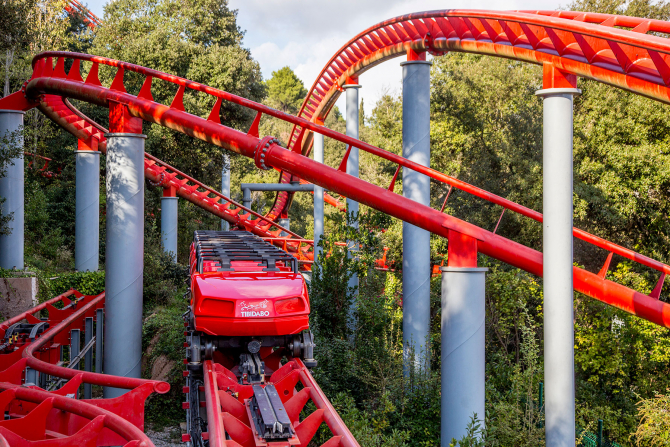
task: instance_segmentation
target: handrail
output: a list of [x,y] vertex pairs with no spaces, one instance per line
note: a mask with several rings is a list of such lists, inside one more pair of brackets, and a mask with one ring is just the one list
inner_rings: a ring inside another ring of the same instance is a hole
[[78,298],[84,295],[77,296],[78,292],[73,289],[67,291],[32,308],[31,309],[20,314],[1,323],[0,324],[0,331],[2,331],[3,337],[5,332],[10,326],[20,322],[28,317],[28,315],[33,315],[38,312],[44,309],[49,305],[52,305],[68,297],[74,295]]
[[114,376],[98,373],[74,370],[69,368],[58,366],[45,362],[34,357],[34,352],[38,351],[54,338],[57,334],[66,329],[74,322],[87,312],[104,303],[105,293],[103,292],[88,303],[80,308],[62,321],[57,325],[47,331],[37,339],[26,347],[22,354],[23,357],[27,359],[27,366],[44,373],[50,375],[68,379],[72,379],[76,376],[81,375],[83,382],[98,385],[126,389],[132,389],[145,384],[149,383],[153,385],[154,391],[160,394],[164,394],[168,392],[170,388],[168,383],[161,381]]

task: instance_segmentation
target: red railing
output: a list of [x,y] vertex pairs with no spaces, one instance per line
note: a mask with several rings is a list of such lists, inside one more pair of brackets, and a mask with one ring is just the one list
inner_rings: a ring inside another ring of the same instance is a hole
[[[81,341],[70,336],[72,330],[86,330],[85,320],[91,320],[90,331],[94,323],[103,324],[95,317],[104,304],[104,293],[96,296],[85,296],[72,289],[0,324],[0,333],[5,340],[0,355],[0,407],[11,416],[0,423],[0,445],[4,442],[14,447],[26,447],[40,445],[49,438],[52,446],[93,445],[153,446],[144,432],[144,402],[152,392],[165,393],[169,390],[169,384],[160,381],[120,377],[78,370],[78,365],[62,366],[61,348]],[[114,387],[131,390],[122,396],[114,399],[82,399],[78,389],[84,384]],[[56,382],[55,378],[63,379],[64,385],[51,392],[28,384],[28,369],[34,371],[31,380],[38,378],[39,383]],[[43,331],[35,332],[34,339],[11,328],[23,322],[41,327]],[[11,337],[6,337],[8,329],[14,332]],[[103,354],[96,350],[96,356]]]
[[[535,274],[542,275],[542,260],[539,252],[437,211],[417,204],[393,192],[393,182],[387,187],[380,187],[352,177],[343,172],[344,159],[338,170],[313,161],[294,151],[282,150],[271,137],[257,138],[257,126],[261,115],[265,114],[287,121],[364,151],[396,164],[424,174],[435,180],[471,193],[486,200],[535,219],[542,219],[539,213],[386,151],[338,133],[298,117],[294,117],[229,93],[178,77],[131,64],[94,56],[59,52],[47,52],[34,58],[34,74],[26,89],[28,98],[43,94],[56,94],[106,106],[110,100],[127,106],[130,114],[253,158],[259,167],[273,166],[311,182],[448,238],[451,232],[460,233],[477,240],[478,251]],[[606,267],[598,275],[579,269],[575,269],[575,289],[593,297],[663,325],[670,325],[670,312],[664,303],[657,301],[659,287],[649,296],[605,280]],[[219,123],[219,110],[223,100],[254,110],[257,118],[246,133],[225,127]],[[668,266],[584,232],[577,230],[574,235],[593,244],[657,270],[661,273],[660,286]],[[183,96],[187,88],[216,97],[215,105],[207,119],[188,114],[184,109]],[[151,83],[154,78],[178,85],[178,92],[169,106],[159,104],[152,100]],[[124,71],[131,71],[147,76],[138,96],[128,95],[123,84]],[[97,76],[99,64],[117,67],[117,75],[109,88],[101,86]],[[85,82],[80,77],[81,61],[90,61],[92,65]],[[74,59],[70,75],[64,72],[65,57]],[[188,197],[197,187],[184,190],[184,195]],[[52,60],[53,56],[59,57],[54,68]],[[276,233],[263,236],[276,237]]]

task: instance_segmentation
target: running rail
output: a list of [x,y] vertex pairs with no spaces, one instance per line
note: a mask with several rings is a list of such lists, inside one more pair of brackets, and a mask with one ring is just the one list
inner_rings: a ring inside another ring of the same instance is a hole
[[[319,133],[402,166],[423,173],[436,180],[464,190],[511,210],[540,219],[541,215],[522,206],[363,142],[340,134],[299,117],[295,117],[220,90],[178,77],[132,64],[95,56],[63,52],[47,52],[36,56],[34,60],[34,73],[24,92],[19,92],[26,108],[34,107],[43,95],[56,95],[73,98],[107,107],[111,101],[125,105],[132,115],[203,140],[254,159],[260,169],[279,169],[447,238],[461,233],[476,240],[479,252],[537,275],[542,276],[542,253],[456,218],[406,199],[393,191],[394,181],[387,187],[380,187],[350,176],[344,172],[348,150],[338,170],[313,161],[300,153],[282,148],[273,137],[259,138],[253,124],[247,133],[226,127],[219,122],[219,109],[223,99],[256,111],[256,124],[263,113]],[[595,245],[661,272],[659,283],[650,296],[605,279],[609,261],[597,275],[575,267],[575,290],[666,327],[670,327],[670,306],[658,299],[665,275],[670,270],[669,266],[584,232],[577,230],[575,236]],[[195,116],[185,112],[182,99],[186,88],[216,97],[216,102],[208,119]],[[151,96],[151,85],[153,78],[178,85],[178,92],[169,106],[156,103]],[[123,73],[127,70],[146,76],[138,96],[128,94],[123,84]],[[119,69],[111,87],[102,86],[97,77],[99,63]],[[80,71],[81,60],[93,63],[87,81],[81,80]],[[64,58],[74,59],[73,68],[67,76],[64,70]],[[0,101],[3,108],[3,101],[18,101],[10,96]],[[670,41],[662,39],[667,47],[670,52]],[[59,57],[54,69],[52,57]],[[195,191],[198,187],[189,187],[188,192]]]
[[[301,360],[294,358],[273,373],[269,381],[275,386],[300,441],[300,447],[308,446],[322,423],[326,424],[333,435],[319,447],[360,447],[357,442]],[[255,447],[255,429],[246,412],[245,400],[253,394],[252,385],[239,384],[234,374],[223,366],[207,359],[203,363],[205,403],[208,421],[220,421],[220,424],[208,424],[207,436],[210,447]],[[299,418],[309,400],[317,409],[303,418]],[[226,440],[227,433],[231,440]]]
[[[0,422],[0,446],[27,447],[43,445],[46,439],[52,447],[79,445],[121,445],[125,447],[154,446],[144,432],[144,403],[147,397],[154,392],[162,394],[170,390],[167,383],[158,381],[118,377],[66,368],[57,364],[60,358],[60,348],[70,343],[70,329],[83,329],[85,318],[95,318],[97,310],[104,306],[104,293],[96,296],[85,296],[73,289],[0,324],[0,336],[4,336],[15,325],[24,321],[44,327],[45,323],[50,326],[33,338],[25,336],[13,336],[8,348],[3,347],[0,357],[0,406],[3,412],[9,412],[10,418]],[[131,391],[116,399],[79,399],[78,392],[82,383],[123,388]],[[50,392],[27,383],[26,366],[47,376],[62,378],[68,380],[60,389]],[[40,318],[46,312],[48,317]]]

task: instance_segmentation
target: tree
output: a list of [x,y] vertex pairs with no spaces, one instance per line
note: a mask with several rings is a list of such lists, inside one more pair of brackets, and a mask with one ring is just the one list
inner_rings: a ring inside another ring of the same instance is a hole
[[271,106],[288,113],[297,114],[307,94],[307,90],[304,86],[303,82],[298,78],[290,67],[286,66],[278,70],[273,72],[271,78],[266,83],[268,91],[268,102]]
[[[106,5],[102,26],[97,30],[91,53],[137,64],[189,79],[256,101],[263,100],[265,93],[259,65],[242,45],[243,32],[236,23],[236,11],[229,9],[227,0],[117,0]],[[224,149],[156,125],[145,123],[144,131],[147,135],[146,146],[147,151],[212,187],[219,185]],[[180,226],[185,229],[204,228],[217,228],[221,221],[210,214],[184,203],[180,205]],[[252,111],[224,101],[221,108],[221,121],[224,125],[246,131],[255,115]],[[184,96],[184,105],[187,112],[203,117],[208,116],[215,101],[214,97],[187,90]],[[151,93],[157,102],[170,104],[177,90],[177,85],[154,80]],[[150,213],[159,214],[160,196],[158,189],[148,189],[147,206]],[[129,92],[138,92],[145,77],[126,72],[125,85]],[[80,104],[88,113],[96,114],[101,123],[106,123],[108,112],[86,104]],[[179,241],[179,258],[187,259],[189,235],[184,231],[184,238]],[[106,85],[110,84],[117,70],[106,70],[101,67],[100,79]],[[237,157],[232,156],[232,162],[235,167]]]

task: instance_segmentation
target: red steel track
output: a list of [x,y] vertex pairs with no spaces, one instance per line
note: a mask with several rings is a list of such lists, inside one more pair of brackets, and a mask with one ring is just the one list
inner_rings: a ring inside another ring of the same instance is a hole
[[[131,115],[253,158],[258,168],[281,170],[283,182],[292,177],[303,179],[454,241],[469,238],[475,241],[477,251],[542,277],[542,253],[437,210],[413,202],[394,192],[394,184],[377,186],[345,174],[346,154],[339,168],[327,167],[308,158],[313,131],[391,162],[416,171],[475,196],[541,222],[542,214],[386,151],[320,126],[335,102],[348,78],[355,78],[377,64],[409,52],[420,53],[426,51],[438,55],[451,50],[498,56],[539,64],[550,64],[564,72],[609,84],[670,104],[670,40],[650,33],[670,33],[670,23],[634,18],[574,12],[508,12],[465,10],[445,10],[406,15],[377,24],[352,39],[329,62],[311,88],[298,118],[234,95],[192,81],[128,63],[95,56],[62,52],[48,52],[35,56],[33,76],[21,91],[0,100],[0,108],[25,110],[36,107],[89,146],[105,150],[104,130],[70,106],[64,98],[71,98],[107,107],[112,103],[124,105]],[[598,274],[574,267],[574,290],[665,327],[670,327],[670,305],[658,300],[669,266],[575,228],[574,236],[609,252],[605,264]],[[237,225],[262,236],[276,237],[281,230],[272,221],[290,202],[290,196],[279,194],[272,212],[263,218],[147,154],[144,174],[155,184],[176,189],[178,195]],[[605,279],[613,253],[660,272],[658,285],[649,295]],[[218,381],[223,379],[217,365],[211,364],[206,389],[208,412],[222,423],[209,434],[212,445],[225,445],[224,431],[232,436],[230,427],[225,427],[225,405],[219,400]],[[222,125],[219,120],[219,108],[224,100],[256,111],[254,123],[246,133]],[[295,125],[288,150],[269,137],[258,137],[258,124],[263,113]],[[215,97],[215,104],[208,119],[185,112],[182,98],[186,90]],[[153,79],[178,85],[178,92],[170,106],[155,102],[150,92]],[[320,416],[335,434],[333,444],[356,445],[341,429],[341,419],[325,410]],[[122,80],[125,70],[145,76],[143,87],[137,96],[127,93]],[[15,394],[13,398],[60,408],[61,402],[29,388],[34,395]],[[118,68],[112,86],[102,86],[97,76],[99,64]],[[322,394],[298,360],[294,363],[305,388],[316,387],[310,396],[315,401]],[[308,259],[310,243],[289,232],[296,242],[286,243],[288,249]],[[90,373],[81,377],[91,383],[122,380]],[[103,300],[98,296],[76,312],[78,318]],[[57,375],[66,373],[27,360],[29,366]],[[92,63],[86,82],[80,76],[82,62]],[[88,431],[95,431],[97,416],[88,411]],[[44,345],[45,335],[23,352],[30,353]],[[27,363],[18,363],[11,372],[15,380]],[[159,385],[124,384],[129,388],[151,387],[158,390]],[[69,74],[65,73],[65,58],[74,61]],[[19,394],[12,386],[0,384],[2,388]],[[18,423],[8,430],[19,433]],[[136,446],[146,441],[133,438]],[[72,323],[62,320],[61,329]],[[0,436],[5,434],[0,421]]]
[[[85,317],[95,318],[96,309],[104,307],[104,293],[97,296],[86,296],[71,290],[0,324],[0,337],[4,337],[10,327],[25,320],[29,323],[47,323],[51,326],[33,341],[22,336],[13,341],[10,347],[0,352],[0,406],[4,412],[9,412],[10,419],[0,422],[0,446],[25,447],[48,445],[53,447],[119,445],[126,447],[153,446],[144,432],[144,401],[152,392],[165,393],[170,389],[168,383],[151,380],[126,378],[76,370],[57,365],[60,347],[70,344],[70,329],[83,329]],[[111,386],[131,390],[121,397],[113,399],[78,400],[78,391],[83,383],[105,386]],[[26,366],[50,376],[63,378],[68,381],[58,390],[51,392],[24,383]],[[45,318],[39,319],[45,313],[49,315]]]

